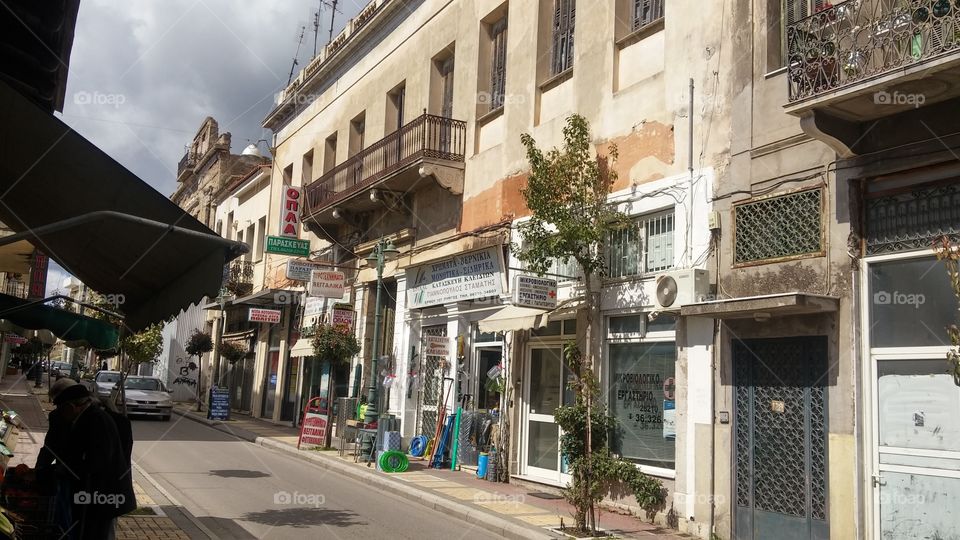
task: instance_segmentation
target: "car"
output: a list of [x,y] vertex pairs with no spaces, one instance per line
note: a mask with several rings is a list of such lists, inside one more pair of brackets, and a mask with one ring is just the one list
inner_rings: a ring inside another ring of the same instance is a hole
[[50,372],[54,377],[56,379],[69,376],[73,365],[69,362],[55,361],[51,363],[51,367]]
[[123,388],[126,400],[126,410],[129,415],[160,416],[164,421],[170,421],[172,409],[171,394],[159,378],[146,376],[128,376],[125,381]]
[[91,390],[95,392],[98,398],[109,398],[112,390],[116,384],[121,378],[122,374],[118,371],[99,371],[95,376]]

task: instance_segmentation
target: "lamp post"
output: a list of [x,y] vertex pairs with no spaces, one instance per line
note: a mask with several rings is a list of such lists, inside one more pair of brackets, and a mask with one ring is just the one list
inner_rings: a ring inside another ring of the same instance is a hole
[[[377,383],[379,351],[380,344],[379,336],[382,316],[381,311],[381,301],[383,269],[385,262],[395,260],[399,253],[393,244],[381,238],[366,259],[369,265],[375,264],[377,272],[375,309],[374,332],[372,344],[371,365],[371,371],[368,376],[369,380],[367,406],[364,421],[368,425],[378,420],[379,414],[377,408],[379,396]],[[368,456],[373,460],[372,442]]]

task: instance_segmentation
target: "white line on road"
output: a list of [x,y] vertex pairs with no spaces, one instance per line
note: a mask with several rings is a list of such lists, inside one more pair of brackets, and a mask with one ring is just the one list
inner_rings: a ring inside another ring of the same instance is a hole
[[132,462],[133,467],[156,489],[167,499],[170,504],[179,508],[184,516],[189,520],[211,540],[221,540],[218,536],[201,522],[198,518],[194,516],[171,494],[156,480],[151,476],[140,466],[136,462]]

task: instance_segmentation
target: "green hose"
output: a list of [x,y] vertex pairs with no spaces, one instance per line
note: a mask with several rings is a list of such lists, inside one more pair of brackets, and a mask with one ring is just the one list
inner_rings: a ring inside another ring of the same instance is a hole
[[409,465],[409,461],[406,455],[399,451],[391,450],[382,453],[379,459],[379,466],[382,471],[388,473],[401,473],[407,471]]

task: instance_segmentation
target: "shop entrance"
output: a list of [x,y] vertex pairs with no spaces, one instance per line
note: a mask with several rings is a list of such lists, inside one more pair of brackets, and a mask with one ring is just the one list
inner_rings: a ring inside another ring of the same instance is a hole
[[[421,379],[421,387],[419,397],[417,433],[430,437],[435,436],[441,391],[450,391],[450,388],[444,388],[444,377],[447,372],[448,357],[423,354],[419,371]],[[446,337],[447,333],[446,325],[425,326],[422,331],[423,338],[430,337]],[[427,339],[422,339],[421,350],[427,350],[423,345]]]
[[572,405],[574,400],[573,392],[566,385],[565,369],[562,360],[562,345],[543,347],[530,347],[529,352],[529,362],[527,366],[524,388],[525,418],[522,457],[526,475],[554,484],[561,484],[569,480],[567,464],[561,455],[559,442],[561,431],[554,418],[554,410],[561,405]]
[[735,537],[744,540],[776,538],[782,540],[828,539],[826,457],[826,422],[827,340],[825,336],[740,340],[733,341],[733,361],[736,398],[735,409]]

